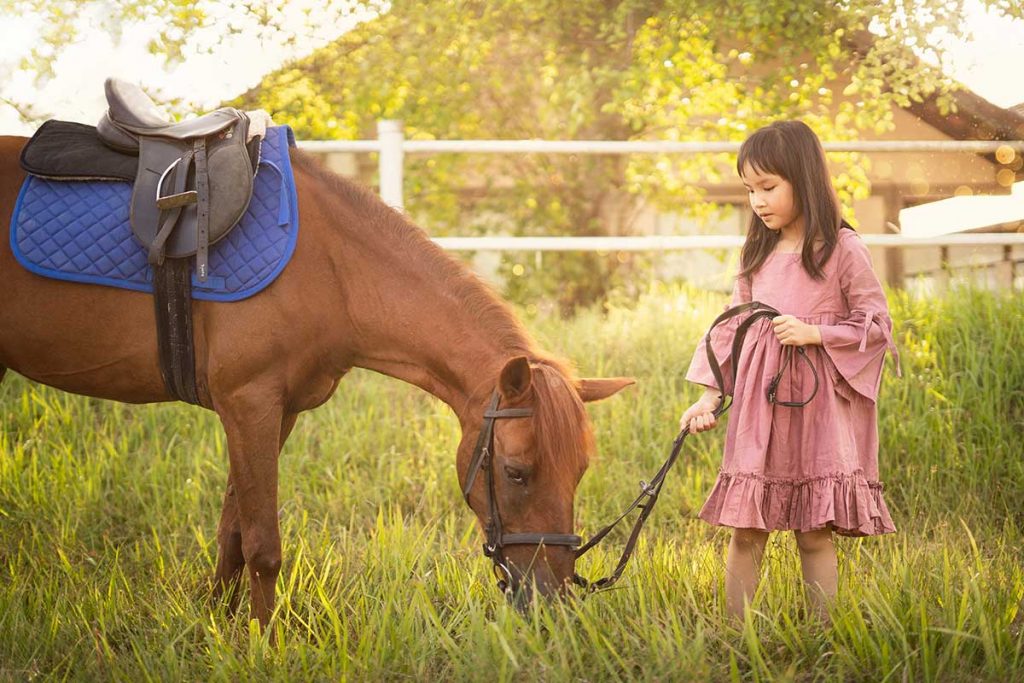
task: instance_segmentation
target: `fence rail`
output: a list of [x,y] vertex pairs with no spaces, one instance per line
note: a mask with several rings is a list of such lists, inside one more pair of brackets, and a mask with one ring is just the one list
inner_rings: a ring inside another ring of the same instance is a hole
[[[381,119],[378,123],[378,140],[298,141],[299,147],[314,153],[379,153],[380,195],[386,203],[399,210],[404,207],[403,182],[404,153],[489,153],[512,154],[535,153],[560,154],[676,154],[733,153],[738,151],[741,142],[681,141],[620,141],[586,140],[553,141],[543,140],[406,140],[401,121]],[[876,141],[834,141],[822,143],[828,152],[949,152],[993,154],[1003,148],[1024,155],[1024,141],[880,140]]]
[[[472,153],[505,154],[539,153],[554,154],[676,154],[737,153],[741,142],[609,141],[597,140],[548,141],[544,140],[408,140],[402,138],[401,148],[404,153]],[[887,140],[883,141],[854,141],[822,142],[826,152],[899,153],[926,152],[971,153],[979,154],[996,153],[1001,147],[1024,152],[1024,141],[944,141],[914,140],[908,141]],[[339,140],[335,141],[298,141],[299,147],[315,153],[345,152],[350,153],[374,153],[386,150],[388,144],[381,140]]]
[[[393,120],[378,121],[378,140],[298,141],[299,147],[314,153],[379,153],[380,194],[386,203],[400,210],[404,208],[403,185],[404,154],[408,153],[569,154],[681,154],[736,153],[741,142],[680,141],[530,140],[409,140],[404,137],[402,122]],[[434,240],[445,249],[460,251],[640,251],[682,250],[741,247],[744,237],[737,235],[562,237],[439,237]],[[966,153],[993,154],[1003,148],[1024,156],[1024,141],[883,140],[865,141],[827,141],[823,145],[828,152]],[[1003,245],[1007,247],[1024,243],[1024,233],[961,233],[924,238],[885,234],[861,234],[867,244],[888,247]]]
[[[656,251],[737,248],[741,247],[745,239],[743,235],[718,235],[662,236],[573,237],[546,236],[524,237],[439,237],[433,238],[438,245],[446,249],[456,251],[529,251],[533,252],[586,251],[610,252],[615,251]],[[899,235],[887,235],[860,233],[863,240],[868,246],[895,247],[970,246],[1002,246],[1024,245],[1024,233],[978,233],[956,234],[922,238],[916,238]]]

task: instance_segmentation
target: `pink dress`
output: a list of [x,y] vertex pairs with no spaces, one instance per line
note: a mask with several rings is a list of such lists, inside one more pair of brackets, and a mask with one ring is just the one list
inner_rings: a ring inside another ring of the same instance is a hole
[[[758,319],[749,329],[743,347],[734,391],[729,355],[736,326],[747,316],[738,315],[715,328],[711,342],[734,402],[729,410],[723,461],[717,480],[699,516],[712,524],[740,528],[806,531],[829,528],[842,535],[865,536],[896,531],[884,501],[878,473],[877,401],[886,349],[891,349],[900,375],[898,353],[891,336],[892,324],[884,293],[871,265],[869,251],[854,230],[842,229],[821,281],[813,280],[803,268],[800,253],[774,253],[748,281],[737,277],[731,306],[754,299],[820,328],[823,344],[804,347],[817,372],[820,384],[817,395],[804,407],[789,407],[768,403],[765,390],[781,364],[783,348],[774,334],[771,318]],[[777,401],[803,401],[810,395],[815,381],[805,361],[795,354],[778,387]],[[701,338],[685,379],[708,386],[716,386]]]

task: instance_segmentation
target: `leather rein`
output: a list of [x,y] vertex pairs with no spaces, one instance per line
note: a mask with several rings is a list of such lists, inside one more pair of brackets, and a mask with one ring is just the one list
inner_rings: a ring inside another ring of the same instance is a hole
[[[585,595],[609,588],[619,580],[634,551],[641,531],[657,502],[667,475],[677,460],[690,427],[684,427],[675,439],[669,456],[650,482],[640,481],[641,492],[620,516],[597,532],[584,545],[580,536],[573,534],[535,532],[527,533],[504,533],[495,490],[493,467],[494,439],[494,424],[497,419],[530,417],[534,412],[528,408],[499,409],[500,395],[496,390],[484,415],[484,421],[469,468],[463,494],[467,503],[477,476],[483,470],[487,483],[489,516],[485,531],[484,555],[492,560],[499,590],[511,599],[513,588],[512,573],[502,550],[508,545],[564,546],[575,549],[575,557],[579,558],[598,544],[635,509],[641,508],[616,566],[608,576],[591,581],[574,572],[573,583],[585,589]],[[813,399],[820,387],[817,372],[802,346],[786,345],[783,351],[785,357],[778,372],[771,380],[765,393],[769,403],[787,407],[802,407]],[[720,390],[719,405],[712,411],[717,420],[731,406],[732,396],[726,404],[722,372],[711,346],[711,333],[719,324],[748,311],[753,312],[738,325],[732,344],[731,355],[734,388],[741,353],[747,330],[758,320],[782,315],[775,309],[756,300],[732,307],[716,318],[705,337],[705,349],[710,367]],[[809,397],[802,401],[780,401],[775,398],[782,376],[791,363],[794,351],[810,366],[814,381],[814,387]]]

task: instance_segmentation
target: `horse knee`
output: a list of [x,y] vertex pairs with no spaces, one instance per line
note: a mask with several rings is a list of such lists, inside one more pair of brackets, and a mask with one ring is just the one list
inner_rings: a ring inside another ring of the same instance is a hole
[[797,545],[800,552],[811,554],[825,551],[833,547],[832,534],[831,530],[826,529],[808,532],[795,532]]
[[274,577],[279,573],[282,563],[282,557],[280,541],[263,540],[247,543],[243,540],[242,548],[246,564],[252,571],[261,576]]
[[280,571],[282,564],[281,554],[278,552],[276,555],[264,554],[248,561],[248,565],[255,574],[262,577],[267,577],[276,578]]

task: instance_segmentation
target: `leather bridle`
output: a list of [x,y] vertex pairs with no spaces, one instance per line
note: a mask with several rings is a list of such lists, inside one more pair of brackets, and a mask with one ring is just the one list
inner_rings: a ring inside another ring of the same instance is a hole
[[483,554],[492,560],[499,590],[511,597],[514,582],[512,573],[504,554],[504,547],[511,545],[536,545],[578,547],[582,541],[580,536],[572,534],[532,532],[526,533],[505,533],[498,506],[493,467],[494,441],[494,421],[501,418],[520,418],[532,416],[534,410],[527,408],[515,408],[499,409],[500,393],[495,391],[485,412],[483,425],[477,441],[469,467],[463,492],[464,498],[468,504],[471,490],[480,471],[484,472],[488,499],[489,515],[485,530],[486,539],[483,548]]
[[[519,418],[531,416],[534,412],[528,408],[499,409],[500,395],[496,390],[484,415],[484,421],[469,467],[463,493],[466,503],[480,470],[484,472],[487,482],[489,517],[485,529],[486,539],[483,549],[484,555],[492,560],[499,589],[511,599],[513,588],[513,575],[504,555],[504,546],[513,545],[562,546],[575,549],[577,559],[597,545],[627,516],[637,508],[641,510],[634,524],[619,560],[611,575],[591,581],[574,572],[573,582],[584,589],[586,594],[610,588],[620,578],[634,551],[640,532],[654,508],[667,475],[677,460],[690,427],[684,427],[674,441],[670,455],[649,483],[642,480],[640,484],[641,492],[620,516],[596,533],[583,546],[581,537],[573,534],[535,532],[527,533],[504,533],[495,490],[493,466],[495,420],[501,418]],[[817,372],[802,346],[785,345],[783,352],[785,356],[778,372],[771,380],[765,396],[770,403],[787,407],[802,407],[813,399],[820,387]],[[737,326],[731,350],[733,381],[734,388],[742,348],[747,331],[758,319],[779,317],[779,311],[757,300],[732,307],[716,318],[705,337],[705,349],[709,364],[720,391],[719,405],[712,411],[717,420],[731,406],[732,396],[726,404],[722,372],[711,345],[711,333],[719,324],[748,311],[754,311]],[[778,386],[783,374],[791,363],[794,350],[810,367],[814,381],[814,387],[809,397],[802,401],[780,401],[776,398]]]

